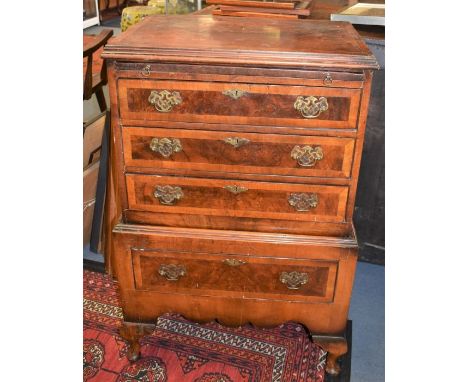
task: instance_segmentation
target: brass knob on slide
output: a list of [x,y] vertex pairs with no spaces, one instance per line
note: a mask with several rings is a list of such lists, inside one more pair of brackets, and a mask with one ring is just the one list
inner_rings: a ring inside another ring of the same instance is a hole
[[175,281],[179,280],[180,277],[185,276],[187,272],[185,266],[181,265],[171,264],[162,264],[159,269],[159,274],[164,277],[168,280],[171,281]]
[[330,73],[326,73],[325,77],[323,81],[323,84],[326,85],[331,85],[333,81],[332,76],[331,77]]
[[143,76],[148,77],[150,75],[151,69],[151,65],[147,64],[149,65],[146,65],[142,70],[141,68],[140,74]]

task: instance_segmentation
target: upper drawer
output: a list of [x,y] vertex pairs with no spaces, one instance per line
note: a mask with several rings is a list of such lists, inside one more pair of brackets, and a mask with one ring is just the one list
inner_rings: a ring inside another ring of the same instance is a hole
[[174,169],[181,169],[264,174],[331,177],[350,177],[354,146],[354,139],[329,137],[264,134],[203,131],[195,131],[176,129],[139,128],[123,128],[124,155],[126,166]]
[[235,83],[153,80],[118,79],[118,92],[121,118],[129,120],[148,120],[243,124],[333,128],[342,128],[355,129],[360,99],[360,90],[356,89],[271,85]]
[[193,214],[209,216],[244,217],[268,219],[281,219],[312,222],[344,222],[346,218],[346,207],[348,195],[348,186],[334,186],[294,184],[199,178],[185,178],[168,176],[127,174],[126,178],[129,206],[130,210],[182,214]]

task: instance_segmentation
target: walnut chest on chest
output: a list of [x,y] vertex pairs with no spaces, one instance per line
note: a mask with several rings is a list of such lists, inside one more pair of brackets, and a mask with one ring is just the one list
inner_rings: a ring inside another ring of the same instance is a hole
[[189,319],[201,322],[216,319],[227,325],[240,325],[249,322],[259,326],[274,326],[290,320],[304,324],[318,343],[328,350],[327,371],[336,375],[339,371],[337,357],[346,352],[345,330],[357,256],[357,245],[352,220],[373,68],[377,68],[377,62],[349,23],[302,20],[252,19],[204,16],[173,16],[169,17],[151,17],[108,42],[103,55],[107,59],[112,114],[111,153],[107,216],[108,225],[107,268],[119,282],[125,322],[121,333],[131,341],[130,358],[138,357],[138,340],[164,312],[177,312]]

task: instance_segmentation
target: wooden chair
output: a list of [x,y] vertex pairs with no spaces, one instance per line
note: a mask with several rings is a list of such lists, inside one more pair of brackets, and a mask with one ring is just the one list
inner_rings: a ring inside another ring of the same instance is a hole
[[95,92],[101,112],[107,110],[107,107],[103,90],[102,87],[108,83],[106,63],[100,57],[100,52],[95,59],[93,66],[93,54],[102,49],[113,34],[113,30],[109,29],[103,29],[99,35],[89,37],[85,34],[84,39],[83,58],[86,58],[86,62],[84,62],[84,75],[83,100],[89,100]]

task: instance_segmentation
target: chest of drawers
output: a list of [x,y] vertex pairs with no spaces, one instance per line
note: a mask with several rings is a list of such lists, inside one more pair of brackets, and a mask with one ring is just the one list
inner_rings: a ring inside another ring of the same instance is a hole
[[139,351],[138,339],[151,329],[158,316],[167,312],[176,312],[200,322],[216,319],[227,325],[241,325],[249,322],[259,326],[273,326],[291,320],[305,324],[314,339],[328,351],[327,371],[333,375],[339,372],[338,357],[348,351],[344,336],[357,256],[357,245],[352,219],[373,69],[378,68],[375,59],[350,24],[301,20],[287,21],[204,16],[148,18],[109,42],[103,54],[108,63],[112,119],[111,170],[109,180],[106,257],[107,269],[119,282],[125,322],[121,334],[131,342],[129,358],[136,359]]

